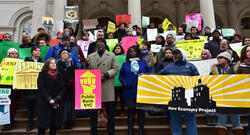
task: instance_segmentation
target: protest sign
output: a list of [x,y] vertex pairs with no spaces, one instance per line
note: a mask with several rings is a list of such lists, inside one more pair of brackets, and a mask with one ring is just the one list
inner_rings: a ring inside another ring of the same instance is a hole
[[[121,69],[122,65],[126,60],[126,55],[116,55],[117,60],[119,68],[120,69]],[[122,87],[123,86],[118,78],[119,78],[120,70],[119,73],[115,76],[114,81],[114,87]]]
[[116,23],[117,25],[122,24],[122,23],[131,24],[131,15],[127,14],[123,14],[121,15],[116,15]]
[[154,29],[147,29],[147,37],[148,41],[155,41],[156,39],[156,37],[158,33],[157,29],[156,28]]
[[139,46],[140,48],[144,39],[142,38],[138,38],[137,44],[138,42]]
[[37,89],[37,82],[38,76],[41,71],[44,64],[45,63],[35,62],[17,62],[16,64],[14,76],[13,83],[13,89],[20,89],[24,90],[33,89],[31,90]]
[[224,37],[230,37],[234,36],[235,32],[235,30],[231,28],[222,28],[222,33]]
[[64,21],[67,23],[78,23],[79,22],[78,7],[79,6],[64,6]]
[[185,40],[185,36],[183,35],[176,35],[176,41],[181,41]]
[[113,52],[114,47],[117,45],[118,41],[118,39],[106,39],[106,42],[109,48],[110,52]]
[[83,19],[82,22],[85,30],[86,28],[86,30],[89,29],[96,29],[96,27],[98,24],[98,20],[96,19]]
[[85,58],[87,58],[89,45],[93,42],[92,41],[88,41],[78,40],[77,43],[78,46],[80,46],[83,52]]
[[162,29],[163,27],[164,31],[168,31],[168,27],[171,23],[173,26],[173,30],[176,30],[176,28],[166,17],[162,24]]
[[24,60],[17,58],[4,58],[1,63],[0,68],[0,84],[5,85],[12,85],[13,83],[13,78],[15,70],[16,63]]
[[0,88],[0,105],[10,105],[11,104],[11,100],[10,100],[9,96],[11,93],[11,89],[5,88]]
[[50,46],[54,46],[62,42],[62,40],[58,39],[51,39],[50,42],[49,46],[50,44]]
[[230,43],[230,47],[235,51],[236,51],[239,56],[241,53],[241,49],[244,47],[242,45],[244,44],[241,42],[237,42],[239,43]]
[[142,26],[143,28],[148,26],[150,22],[150,17],[144,16],[142,16]]
[[189,31],[193,25],[194,26],[197,28],[199,29],[197,30],[202,30],[202,24],[201,13],[196,13],[192,14],[186,14],[186,18],[187,30]]
[[[31,52],[31,48],[18,48],[19,56],[20,58],[25,59],[27,57],[31,57],[32,56]],[[49,48],[51,47],[49,46],[43,46],[45,47],[40,47],[40,56],[44,61]]]
[[3,33],[0,33],[0,39],[3,39]]
[[176,31],[164,31],[166,32],[159,34],[163,36],[166,41],[166,36],[170,34],[174,37],[172,38],[176,38]]
[[14,42],[7,41],[4,41],[0,42],[0,62],[3,61],[1,60],[7,56],[7,53],[10,48],[14,48],[18,49],[19,48],[19,44]]
[[115,23],[111,22],[112,21],[108,21],[107,33],[111,33],[110,32],[114,33],[116,29],[116,27]]
[[210,74],[212,65],[217,64],[218,62],[216,58],[214,59],[203,60],[197,61],[188,61],[193,64],[194,64],[198,71],[200,75],[208,75]]
[[249,97],[250,90],[249,86],[250,80],[250,74],[234,75],[212,75],[190,76],[166,75],[143,75],[139,77],[138,82],[137,99],[137,103],[149,104],[166,106],[169,111],[191,112],[210,113],[225,113],[229,114],[234,112],[235,113],[242,113],[242,109],[246,109],[245,113],[250,113],[250,103],[249,105],[250,95]]
[[54,25],[54,21],[52,17],[42,17],[42,22],[43,26],[48,27],[52,27]]
[[75,109],[79,110],[86,109],[97,109],[101,108],[101,74],[100,70],[75,70]]
[[0,125],[3,125],[11,123],[10,122],[10,105],[0,105]]
[[204,39],[204,42],[207,43],[208,41],[208,36],[197,36],[201,39]]
[[127,51],[131,46],[136,45],[137,45],[138,38],[137,37],[133,37],[129,36],[128,37],[124,37],[123,36],[121,45],[123,48],[126,55],[127,53]]
[[204,39],[198,39],[196,40],[188,40],[180,41],[176,41],[176,47],[177,47],[181,48],[185,50],[187,54],[187,60],[200,60],[201,58],[201,53],[204,49],[204,44],[205,46]]
[[160,52],[162,46],[160,45],[155,44],[151,44],[151,51],[154,52]]

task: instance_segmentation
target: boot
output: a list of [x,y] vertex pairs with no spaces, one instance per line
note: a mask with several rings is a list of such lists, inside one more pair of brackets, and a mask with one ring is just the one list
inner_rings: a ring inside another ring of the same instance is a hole
[[10,124],[6,124],[6,126],[5,124],[1,130],[2,131],[7,131],[12,130],[12,125]]
[[134,120],[135,112],[128,112],[128,135],[133,135],[134,125]]
[[139,127],[138,131],[138,135],[144,135],[144,125],[145,115],[145,111],[139,110],[138,113],[138,123]]
[[236,135],[243,135],[243,128],[239,127],[237,128],[233,128],[233,134]]
[[217,133],[217,135],[227,135],[227,128],[223,127],[216,127]]

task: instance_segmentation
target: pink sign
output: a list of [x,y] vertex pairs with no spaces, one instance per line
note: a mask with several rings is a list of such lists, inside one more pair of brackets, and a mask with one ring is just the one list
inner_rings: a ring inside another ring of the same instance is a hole
[[75,70],[75,108],[76,110],[93,109],[100,109],[101,107],[101,74],[100,70]]
[[186,14],[186,23],[187,25],[191,23],[192,24],[196,24],[193,22],[197,22],[198,24],[198,29],[201,30],[202,30],[202,26],[201,23],[202,25],[201,13],[195,13],[193,14]]
[[77,42],[78,46],[80,46],[83,52],[85,58],[87,58],[88,50],[89,46],[92,42],[93,41],[88,41],[78,40]]
[[134,45],[138,45],[137,44],[138,37],[133,37],[129,36],[127,37],[123,37],[122,40],[121,46],[122,46],[125,52],[125,54],[127,54],[128,48]]

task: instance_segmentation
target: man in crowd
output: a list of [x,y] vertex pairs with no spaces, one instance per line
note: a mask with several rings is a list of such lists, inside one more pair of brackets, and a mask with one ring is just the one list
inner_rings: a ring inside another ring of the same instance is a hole
[[[114,78],[116,74],[117,74],[119,70],[117,60],[114,54],[105,49],[106,45],[106,41],[102,38],[98,38],[96,42],[97,49],[94,53],[90,54],[86,61],[87,65],[89,69],[96,69],[101,70],[102,85],[102,104],[106,109],[106,111],[108,115],[108,125],[107,129],[108,131],[108,135],[114,135],[115,129],[114,131],[115,122],[115,118],[114,120],[115,114],[115,103],[114,82]],[[98,110],[92,110],[90,111],[91,125],[91,135],[97,135],[97,116]]]
[[12,41],[12,37],[9,33],[5,33],[4,35],[3,33],[3,41]]
[[245,37],[244,40],[244,45],[250,45],[250,37]]
[[[94,42],[90,44],[88,50],[88,55],[90,55],[90,54],[95,52],[97,50],[97,46],[96,43],[98,42]],[[97,34],[97,39],[104,39],[105,36],[103,31],[98,31]],[[106,44],[105,48],[109,51],[109,48]]]
[[176,48],[174,43],[174,39],[172,34],[168,34],[166,37],[166,42],[167,44],[163,47],[161,49],[159,53],[158,61],[159,60],[160,60],[164,57],[165,53],[164,50],[167,48],[171,48],[173,50]]
[[240,59],[236,51],[232,50],[232,49],[229,45],[229,41],[225,39],[223,39],[222,41],[221,39],[220,46],[220,51],[221,53],[230,50],[228,51],[232,52],[232,61],[235,65]]
[[221,34],[220,33],[217,29],[213,31],[212,34],[213,39],[211,40],[206,44],[205,43],[205,47],[204,48],[209,50],[211,53],[213,58],[216,58],[219,53],[220,55],[220,44],[221,40],[220,38]]
[[23,48],[30,48],[36,45],[31,41],[31,38],[29,34],[24,34],[22,40],[22,44],[18,47]]

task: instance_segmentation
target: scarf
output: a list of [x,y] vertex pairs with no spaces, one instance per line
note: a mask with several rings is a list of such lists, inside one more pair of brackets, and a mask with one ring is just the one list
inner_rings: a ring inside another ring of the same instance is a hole
[[142,55],[144,55],[148,53],[148,50],[141,50]]
[[73,66],[72,59],[73,58],[71,58],[66,59],[68,60],[62,59],[61,60],[65,65],[67,67]]
[[49,69],[48,74],[53,80],[57,80],[56,79],[58,72],[57,71],[53,72],[52,73]]
[[131,61],[131,72],[134,72],[134,74],[138,74],[139,69],[139,65],[138,61],[141,60],[137,57],[138,58],[132,58],[128,59]]

